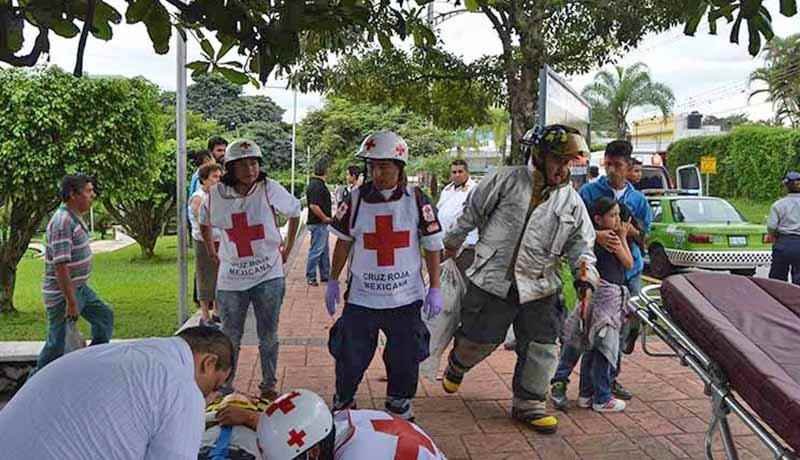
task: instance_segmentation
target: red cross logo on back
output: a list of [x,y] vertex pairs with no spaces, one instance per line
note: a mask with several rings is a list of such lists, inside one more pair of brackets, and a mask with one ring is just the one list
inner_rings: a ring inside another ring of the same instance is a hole
[[424,448],[432,455],[436,454],[433,444],[429,438],[415,429],[411,424],[401,419],[394,418],[391,420],[372,420],[371,423],[375,431],[396,436],[397,438],[397,446],[395,452],[394,460],[417,460],[420,448]]
[[410,231],[394,231],[393,226],[393,215],[381,215],[375,217],[375,233],[364,233],[364,249],[377,250],[377,264],[379,267],[388,266],[394,266],[395,262],[395,249],[405,248],[410,246]]
[[265,239],[263,224],[250,226],[248,223],[247,214],[243,212],[234,214],[231,216],[233,227],[225,230],[229,238],[236,245],[238,257],[249,257],[254,255],[252,245],[252,241]]
[[376,146],[376,144],[374,140],[370,138],[371,139],[368,139],[365,145],[366,149],[368,151],[372,149]]
[[292,400],[301,395],[298,391],[294,391],[280,397],[271,404],[265,411],[267,416],[272,416],[275,411],[279,410],[285,415],[291,412],[296,407]]

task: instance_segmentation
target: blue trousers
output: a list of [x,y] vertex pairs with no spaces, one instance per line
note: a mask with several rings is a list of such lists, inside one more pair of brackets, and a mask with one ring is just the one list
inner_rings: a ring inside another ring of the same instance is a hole
[[216,299],[222,322],[222,330],[232,340],[234,353],[231,373],[222,390],[223,394],[233,392],[233,381],[235,376],[240,346],[248,310],[251,302],[253,306],[259,345],[259,351],[262,373],[262,381],[259,388],[263,391],[274,390],[277,384],[276,371],[279,346],[278,333],[278,322],[285,291],[285,279],[281,277],[265,281],[246,290],[240,291],[217,290]]
[[383,358],[388,379],[387,396],[391,398],[410,399],[415,396],[418,384],[419,364],[428,357],[430,335],[420,316],[421,300],[409,305],[390,309],[371,309],[347,303],[342,315],[330,330],[329,343],[329,351],[336,361],[336,402],[343,406],[353,401],[359,385],[374,355],[378,342],[379,331],[383,332],[387,339],[383,354]]
[[[75,294],[80,315],[91,324],[92,345],[107,343],[111,340],[113,333],[114,314],[110,307],[100,299],[88,285],[82,285],[76,289]],[[56,305],[47,308],[48,332],[46,342],[38,357],[36,370],[38,371],[50,362],[63,355],[65,346],[66,322],[66,300]]]
[[789,281],[789,275],[791,272],[791,281],[793,284],[800,285],[800,237],[787,235],[781,235],[773,245],[772,256],[769,278],[785,281]]
[[306,279],[309,281],[316,281],[317,277],[317,269],[319,269],[320,277],[322,281],[327,281],[329,277],[330,269],[328,226],[324,224],[312,224],[307,226],[310,234],[310,245],[306,269]]
[[613,368],[603,354],[595,350],[585,351],[581,359],[581,364],[579,390],[580,397],[593,397],[593,404],[601,405],[606,403],[612,398],[611,389],[611,384],[613,380]]

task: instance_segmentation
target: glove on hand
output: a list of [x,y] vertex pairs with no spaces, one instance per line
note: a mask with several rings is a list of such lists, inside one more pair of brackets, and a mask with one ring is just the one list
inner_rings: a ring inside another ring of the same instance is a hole
[[430,320],[440,314],[443,308],[443,298],[440,288],[429,288],[423,307],[423,311],[426,315],[427,320]]
[[325,297],[325,305],[328,312],[330,316],[334,315],[336,311],[336,307],[340,297],[340,290],[339,281],[331,279],[327,283]]

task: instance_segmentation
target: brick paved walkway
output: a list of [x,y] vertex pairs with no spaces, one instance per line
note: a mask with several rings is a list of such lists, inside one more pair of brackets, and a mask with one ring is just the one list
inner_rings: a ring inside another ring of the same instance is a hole
[[[549,460],[572,459],[644,459],[703,458],[703,439],[710,408],[698,378],[674,359],[647,357],[638,350],[626,359],[620,380],[637,395],[624,413],[603,415],[572,406],[567,414],[559,413],[560,426],[557,435],[539,435],[512,421],[509,416],[512,394],[510,390],[515,357],[513,352],[500,349],[468,374],[458,395],[445,395],[439,384],[421,380],[414,406],[418,424],[424,428],[450,459],[536,459]],[[324,286],[308,288],[303,277],[308,243],[306,238],[287,279],[287,293],[281,316],[279,332],[282,344],[278,361],[280,389],[307,388],[330,400],[334,392],[334,363],[326,348],[328,330],[334,321],[326,313],[323,302]],[[386,385],[379,349],[357,394],[359,408],[382,408]],[[260,378],[257,347],[252,341],[242,349],[235,386],[241,391],[256,395]],[[772,458],[753,434],[734,415],[731,420],[742,460]],[[569,395],[573,402],[577,396],[577,375]]]

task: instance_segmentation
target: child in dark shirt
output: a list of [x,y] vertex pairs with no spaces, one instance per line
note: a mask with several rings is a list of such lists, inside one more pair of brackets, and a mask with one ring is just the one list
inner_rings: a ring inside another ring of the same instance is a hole
[[611,393],[612,374],[617,362],[616,356],[619,352],[619,333],[625,307],[629,294],[625,285],[625,271],[633,265],[633,260],[627,240],[627,228],[620,217],[620,206],[615,200],[602,196],[594,202],[590,214],[597,230],[614,230],[616,238],[604,247],[596,244],[594,251],[597,259],[596,266],[601,278],[600,285],[594,294],[590,303],[584,311],[579,307],[572,313],[565,327],[565,340],[558,368],[553,379],[552,399],[557,408],[566,408],[566,386],[569,376],[580,357],[582,362],[578,406],[592,409],[598,412],[619,412],[625,409],[625,402],[614,398]]

